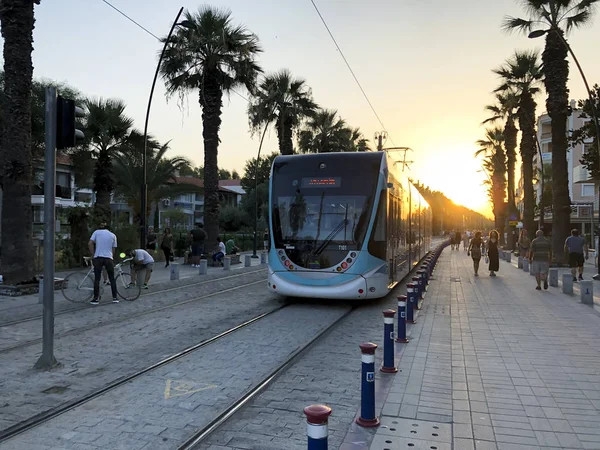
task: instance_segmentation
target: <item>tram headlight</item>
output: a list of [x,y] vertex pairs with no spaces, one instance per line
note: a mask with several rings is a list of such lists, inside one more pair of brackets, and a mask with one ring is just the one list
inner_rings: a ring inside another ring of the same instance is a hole
[[319,168],[322,170],[324,170],[326,168],[326,164],[322,162],[322,163],[319,164]]

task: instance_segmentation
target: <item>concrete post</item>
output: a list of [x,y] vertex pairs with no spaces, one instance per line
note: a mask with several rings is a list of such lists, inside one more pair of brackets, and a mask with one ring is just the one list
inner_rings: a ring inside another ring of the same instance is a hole
[[523,269],[523,261],[525,259],[521,256],[519,256],[518,259],[518,269]]
[[530,263],[529,266],[529,271],[530,275],[535,276],[534,269],[534,267],[532,263]]
[[564,273],[566,274],[562,274],[562,289],[563,293],[571,295],[573,294],[573,281],[572,274],[570,273]]
[[559,286],[558,281],[558,269],[556,268],[550,268],[549,271],[548,279],[549,285],[553,287],[557,287]]
[[512,253],[509,251],[507,251],[506,254],[506,261],[509,263],[513,262],[512,261]]
[[199,269],[199,275],[204,275],[208,273],[208,260],[204,259],[202,259],[200,260]]
[[229,271],[230,269],[231,263],[231,259],[229,256],[225,256],[223,262],[223,270],[225,271]]
[[43,286],[44,285],[43,280],[44,282],[43,278],[39,280],[39,293],[38,304],[43,304],[44,293]]
[[579,282],[580,288],[580,299],[581,303],[588,305],[594,305],[593,292],[593,281],[589,280],[582,280]]
[[262,252],[260,256],[260,260],[261,264],[266,264],[267,262],[267,253],[263,252]]
[[176,263],[171,263],[170,266],[170,280],[179,280],[180,272],[180,265]]
[[529,272],[530,270],[529,265],[530,267],[529,260],[525,258],[523,258],[523,263],[522,268],[524,272]]
[[251,265],[251,255],[248,254],[244,256],[244,267],[250,267]]

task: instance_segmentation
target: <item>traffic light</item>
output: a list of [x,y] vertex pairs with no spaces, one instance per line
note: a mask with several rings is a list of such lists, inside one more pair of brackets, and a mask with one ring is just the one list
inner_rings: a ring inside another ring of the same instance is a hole
[[83,132],[76,128],[76,118],[85,116],[82,108],[75,106],[75,101],[58,96],[57,101],[57,130],[56,149],[63,149],[75,147],[78,139],[82,139],[85,137]]

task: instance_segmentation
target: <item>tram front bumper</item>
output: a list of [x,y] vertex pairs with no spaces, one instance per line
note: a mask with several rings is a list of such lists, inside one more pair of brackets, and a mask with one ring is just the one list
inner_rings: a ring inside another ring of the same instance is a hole
[[[362,276],[358,275],[350,280],[342,283],[329,285],[311,285],[309,278],[304,279],[305,283],[298,283],[290,280],[285,277],[289,272],[277,272],[269,271],[268,282],[269,291],[281,295],[295,297],[311,298],[350,299],[363,299],[368,298],[368,292],[366,280]],[[300,276],[298,271],[295,275]]]

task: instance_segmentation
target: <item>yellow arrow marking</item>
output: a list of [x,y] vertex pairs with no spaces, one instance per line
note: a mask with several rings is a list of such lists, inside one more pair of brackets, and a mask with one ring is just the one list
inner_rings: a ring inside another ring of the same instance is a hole
[[165,400],[171,398],[178,396],[182,396],[187,395],[206,390],[216,388],[217,385],[192,382],[193,381],[175,380],[167,379],[165,388],[164,395]]

